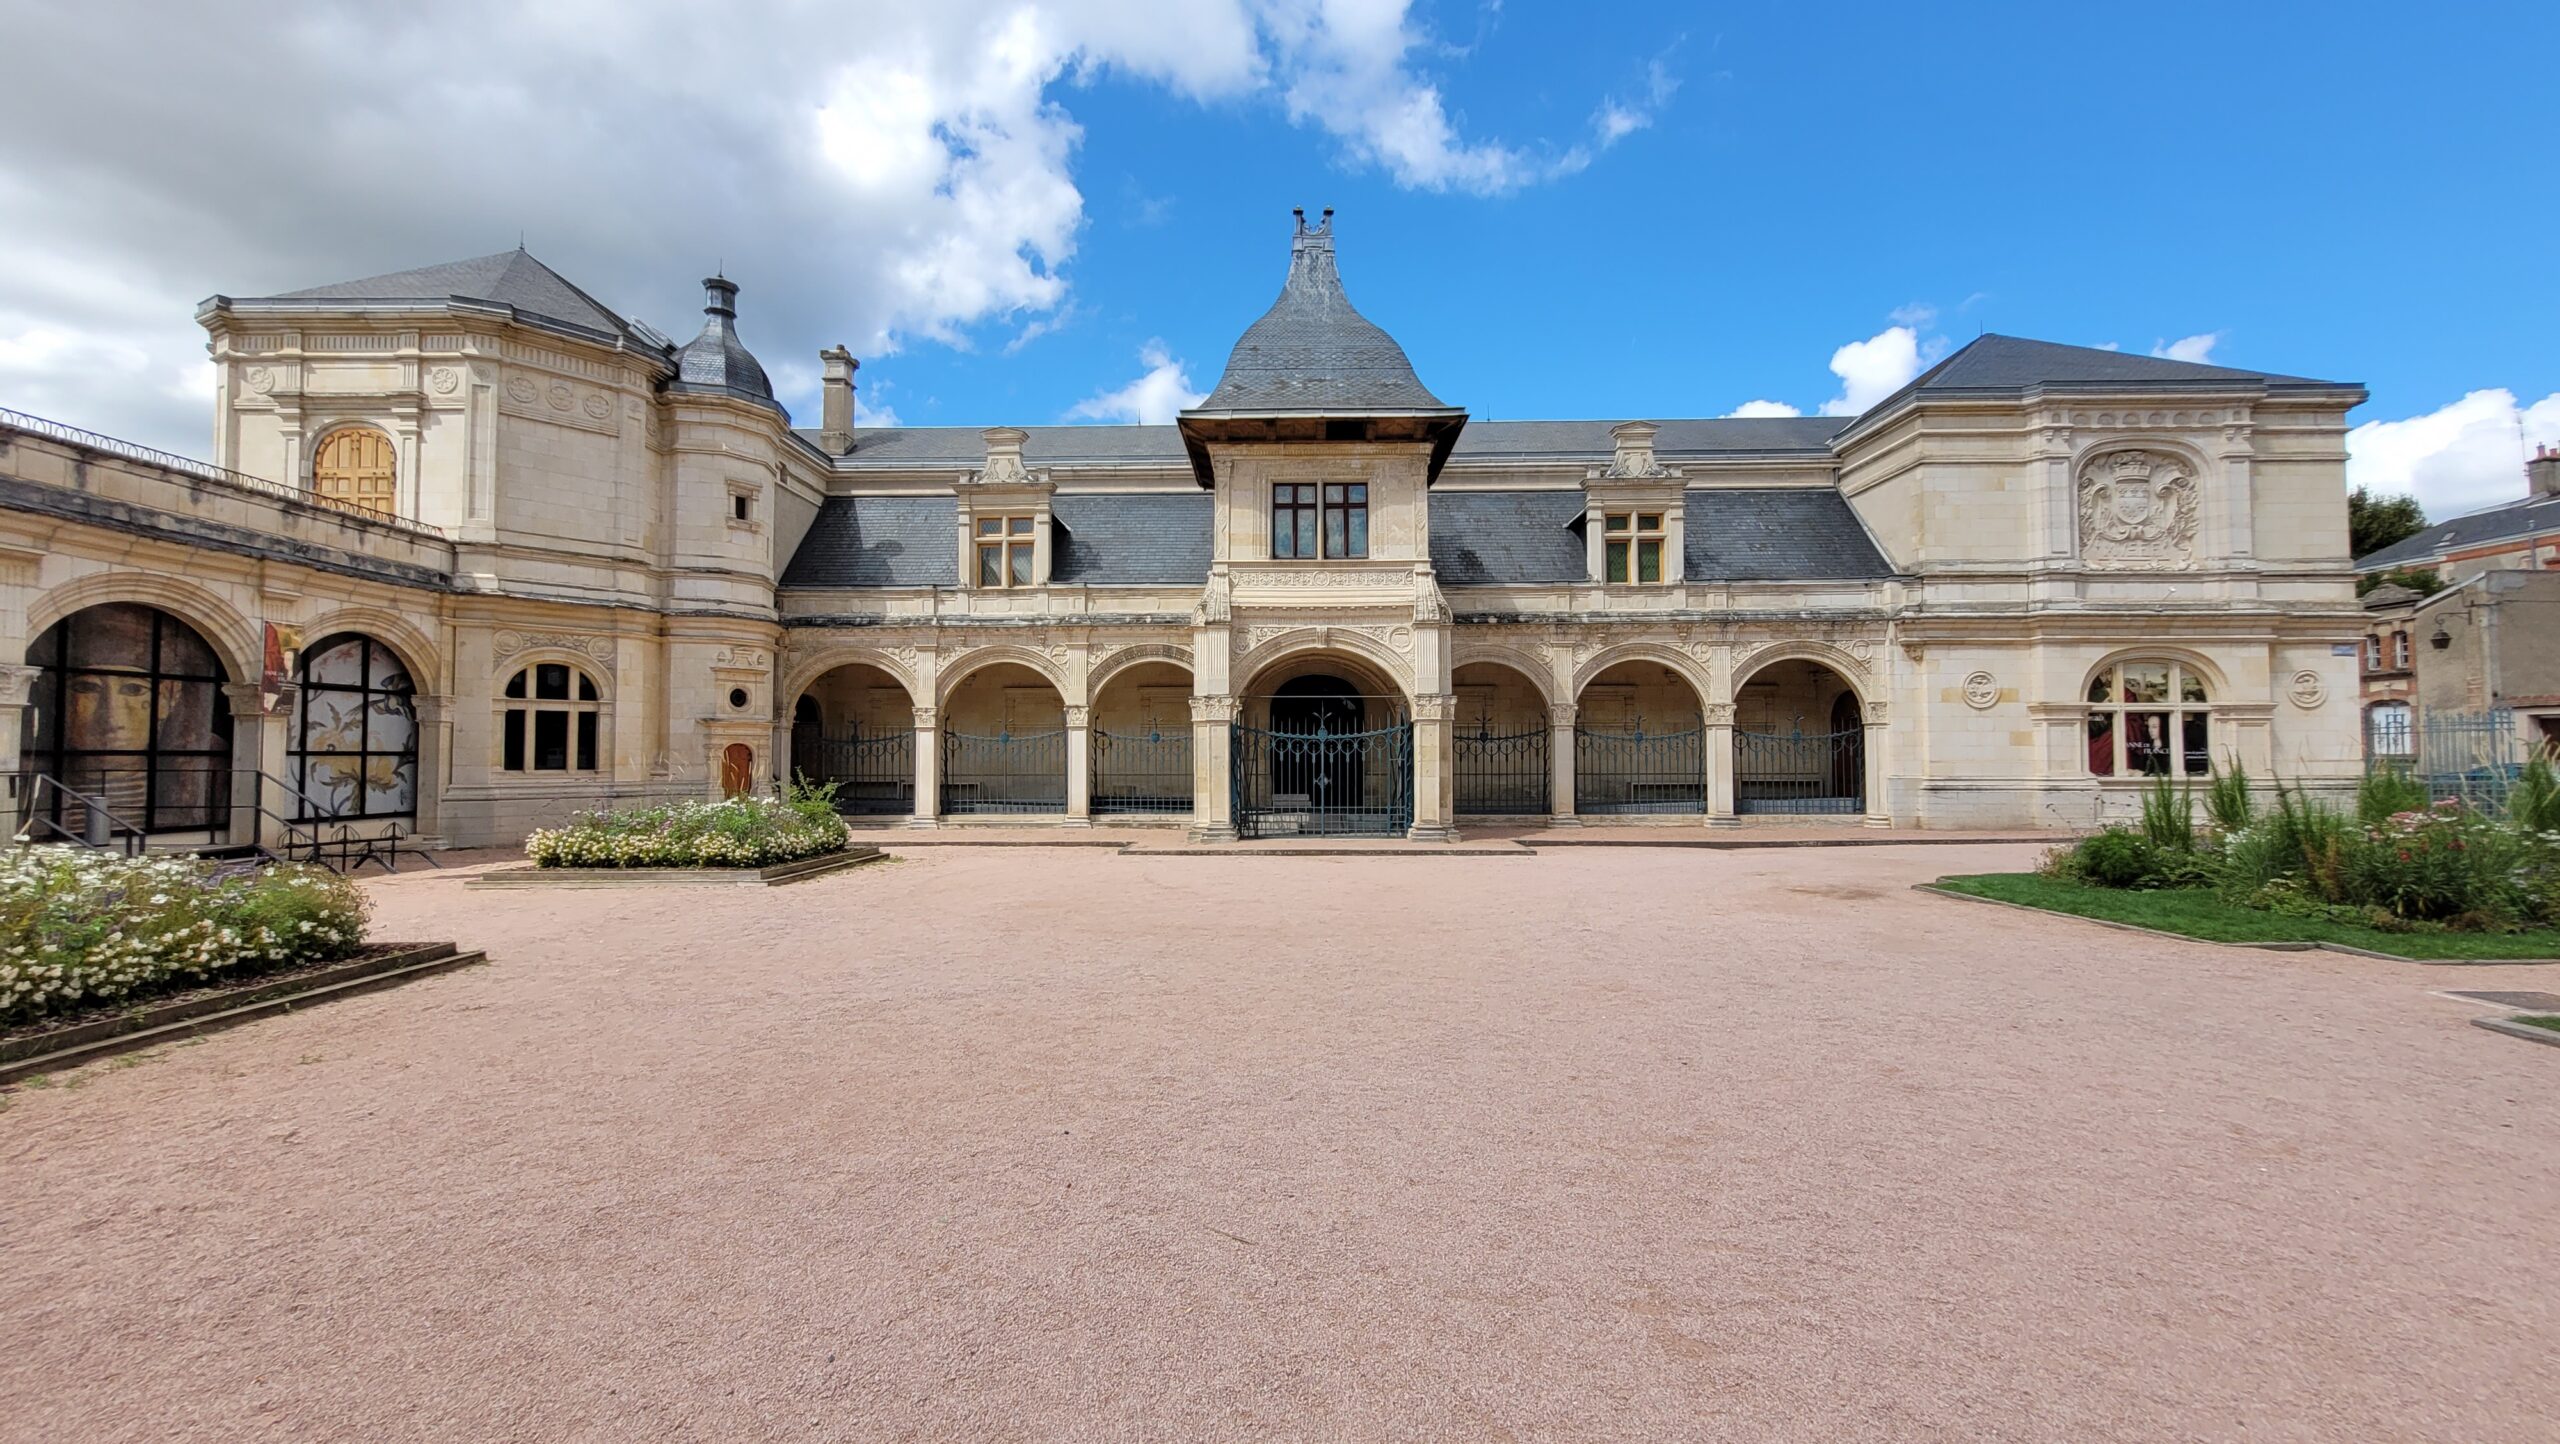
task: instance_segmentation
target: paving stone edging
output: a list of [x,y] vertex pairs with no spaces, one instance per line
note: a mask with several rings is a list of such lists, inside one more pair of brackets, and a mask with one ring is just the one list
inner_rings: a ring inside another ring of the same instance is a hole
[[685,868],[657,869],[509,867],[485,872],[464,881],[465,888],[614,888],[670,884],[710,886],[781,886],[888,859],[890,855],[868,844],[857,844],[845,850],[756,869]]
[[141,1006],[125,1013],[0,1042],[0,1083],[79,1064],[110,1055],[208,1033],[258,1018],[486,961],[485,951],[462,951],[451,942],[417,945],[283,980],[247,980],[237,986],[178,1001]]
[[1990,905],[2196,945],[2284,952],[2323,951],[2384,961],[2444,967],[2495,966],[2546,966],[2560,964],[2560,959],[2544,958],[2455,959],[2423,959],[2321,941],[2227,941],[2201,938],[2125,922],[2081,915],[1957,891],[1931,883],[1912,884],[1914,890],[1973,903]]
[[2473,1026],[2494,1032],[2550,1046],[2560,1046],[2560,1031],[2519,1023],[2507,1017],[2483,1017],[2471,1019]]

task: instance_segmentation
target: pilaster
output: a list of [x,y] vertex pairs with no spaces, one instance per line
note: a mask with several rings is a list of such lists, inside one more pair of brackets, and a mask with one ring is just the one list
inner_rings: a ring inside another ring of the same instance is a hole
[[1706,825],[1710,827],[1730,827],[1738,825],[1735,803],[1735,707],[1731,702],[1705,703],[1703,715],[1706,771],[1708,791]]
[[1188,836],[1197,843],[1235,841],[1231,771],[1232,725],[1238,714],[1239,699],[1231,695],[1195,696],[1190,699],[1193,728],[1194,787],[1193,820]]
[[1071,827],[1090,827],[1090,793],[1091,789],[1089,707],[1070,703],[1064,709],[1066,780],[1065,823]]
[[1558,826],[1581,826],[1576,809],[1576,704],[1567,702],[1550,705],[1550,738],[1549,742],[1551,823]]
[[915,828],[933,828],[938,826],[939,800],[939,758],[941,737],[937,707],[917,706],[911,710],[916,734],[914,761],[916,775],[914,809],[908,825]]

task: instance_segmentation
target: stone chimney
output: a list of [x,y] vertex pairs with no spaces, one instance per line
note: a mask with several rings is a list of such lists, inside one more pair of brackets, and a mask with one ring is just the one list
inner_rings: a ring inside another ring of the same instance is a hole
[[2560,497],[2560,447],[2538,444],[2534,456],[2527,464],[2528,493],[2533,499]]
[[855,399],[855,376],[860,363],[841,345],[820,351],[823,372],[820,446],[830,454],[843,455],[852,449],[854,438]]

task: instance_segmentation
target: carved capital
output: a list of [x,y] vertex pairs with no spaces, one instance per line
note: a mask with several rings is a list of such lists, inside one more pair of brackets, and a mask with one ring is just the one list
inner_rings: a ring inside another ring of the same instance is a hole
[[927,705],[912,707],[913,724],[917,731],[926,731],[934,729],[938,724],[938,711],[936,707]]
[[290,711],[296,690],[289,684],[281,685],[271,694],[255,683],[225,684],[222,689],[234,717],[255,717]]
[[11,706],[23,705],[29,700],[32,684],[43,669],[37,667],[11,664],[0,664],[0,705]]
[[1088,726],[1089,706],[1079,704],[1067,704],[1064,708],[1064,725],[1071,729],[1084,728]]
[[1706,725],[1712,727],[1731,727],[1735,719],[1735,705],[1728,702],[1705,703],[1703,717]]
[[1232,696],[1195,696],[1190,699],[1191,715],[1194,723],[1232,723],[1238,715],[1239,699]]
[[1862,721],[1864,726],[1870,729],[1886,726],[1889,716],[1889,705],[1881,700],[1865,703],[1862,709]]
[[1413,716],[1416,721],[1445,722],[1453,719],[1456,714],[1457,698],[1452,694],[1424,694],[1413,698]]
[[1575,724],[1578,712],[1577,704],[1570,702],[1562,702],[1549,705],[1551,725],[1556,728],[1571,728]]

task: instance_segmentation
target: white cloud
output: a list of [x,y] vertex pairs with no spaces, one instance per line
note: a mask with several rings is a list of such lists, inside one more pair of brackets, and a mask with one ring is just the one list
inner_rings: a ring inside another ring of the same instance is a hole
[[1763,399],[1748,401],[1726,415],[1732,418],[1775,418],[1796,417],[1802,414],[1800,408],[1787,403]]
[[[1921,339],[1912,325],[1895,325],[1866,340],[1847,343],[1834,352],[1829,367],[1842,382],[1842,394],[1821,406],[1822,415],[1857,416],[1915,378],[1927,363]],[[1942,342],[1932,342],[1928,350],[1930,354],[1944,347]]]
[[1918,329],[1925,329],[1934,324],[1938,315],[1937,308],[1931,303],[1915,301],[1896,308],[1889,315],[1889,319],[1899,325],[1909,326]]
[[[1442,60],[1403,0],[959,0],[921,6],[793,0],[723,10],[716,25],[679,0],[526,4],[457,0],[424,9],[317,0],[270,24],[245,25],[219,7],[100,0],[77,6],[11,6],[14,49],[49,57],[0,91],[0,400],[179,449],[201,449],[209,414],[194,307],[208,292],[261,295],[527,245],[606,303],[684,339],[696,326],[694,281],[718,263],[743,283],[741,330],[770,366],[843,338],[870,357],[919,339],[965,347],[986,326],[1026,341],[1065,307],[1087,203],[1073,168],[1085,132],[1069,108],[1079,84],[1107,74],[1205,104],[1270,104],[1406,187],[1500,193],[1584,167],[1589,147],[1490,139],[1453,112],[1425,62]],[[292,78],[276,103],[236,104],[241,75]],[[785,404],[814,411],[815,376],[797,367]]]
[[1680,82],[1668,69],[1667,54],[1648,63],[1644,94],[1634,100],[1613,96],[1606,99],[1593,117],[1594,130],[1599,144],[1603,149],[1652,124],[1677,90]]
[[2478,389],[2434,411],[2406,419],[2366,422],[2348,433],[2348,485],[2367,486],[2380,493],[2414,493],[2430,517],[2437,520],[2521,499],[2525,494],[2524,465],[2534,445],[2560,443],[2560,392],[2522,408],[2509,389]]
[[1091,397],[1070,409],[1069,418],[1159,425],[1174,422],[1177,412],[1200,403],[1208,393],[1194,389],[1182,362],[1170,354],[1160,340],[1150,340],[1141,350],[1141,364],[1147,368],[1145,373],[1121,388]]
[[2196,363],[2208,363],[2213,351],[2226,333],[2221,330],[2188,336],[2174,341],[2161,340],[2156,342],[2150,353],[2154,357]]

